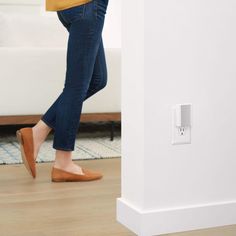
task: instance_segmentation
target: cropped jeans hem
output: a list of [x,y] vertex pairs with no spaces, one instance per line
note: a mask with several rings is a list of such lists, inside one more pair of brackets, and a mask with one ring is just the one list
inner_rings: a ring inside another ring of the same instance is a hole
[[52,126],[54,125],[52,125],[47,121],[43,118],[40,119],[45,123],[46,123],[46,125],[53,129],[56,129]]
[[75,150],[70,148],[58,147],[53,145],[53,147],[55,150],[66,151],[73,151]]

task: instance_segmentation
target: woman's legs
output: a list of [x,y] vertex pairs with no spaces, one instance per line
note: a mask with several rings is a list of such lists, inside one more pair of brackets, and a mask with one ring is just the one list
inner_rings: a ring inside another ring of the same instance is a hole
[[[37,156],[40,148],[42,144],[52,129],[55,129],[56,113],[56,108],[59,100],[61,96],[61,93],[53,104],[52,104],[44,115],[39,121],[33,128],[33,132],[35,144],[35,157]],[[97,55],[94,67],[93,72],[92,78],[85,98],[84,101],[105,87],[107,83],[107,71],[105,55],[103,43],[102,39],[100,45]],[[56,159],[55,163],[60,162],[58,163],[63,164],[63,166],[66,166],[65,161],[61,161],[63,155],[67,162],[71,159],[71,153],[67,152],[59,151],[60,150],[56,151]]]
[[[80,171],[78,166],[72,165],[71,153],[74,149],[74,144],[78,127],[83,101],[85,100],[103,88],[107,82],[107,74],[105,56],[101,34],[102,30],[106,6],[108,2],[104,0],[104,4],[100,6],[100,11],[96,1],[79,8],[74,8],[78,12],[67,10],[64,15],[59,14],[60,18],[64,21],[63,24],[67,28],[69,35],[67,57],[67,68],[65,84],[63,91],[34,128],[35,133],[39,144],[43,142],[51,129],[55,130],[53,145],[53,148],[56,149],[56,155],[55,166],[57,167],[66,169],[70,171],[74,168],[74,172]],[[75,14],[77,14],[77,19]]]

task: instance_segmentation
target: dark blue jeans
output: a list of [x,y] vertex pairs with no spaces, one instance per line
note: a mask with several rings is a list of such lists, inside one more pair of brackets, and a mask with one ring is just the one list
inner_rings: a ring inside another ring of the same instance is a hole
[[76,136],[78,131],[83,102],[97,92],[106,86],[107,82],[107,69],[102,37],[102,33],[107,6],[109,0],[91,0],[93,1],[81,5],[62,10],[57,11],[58,18],[65,27],[69,33],[67,47],[66,70],[65,81],[63,90],[56,100],[41,118],[46,124],[54,130],[53,148],[57,150],[72,151],[74,150]]

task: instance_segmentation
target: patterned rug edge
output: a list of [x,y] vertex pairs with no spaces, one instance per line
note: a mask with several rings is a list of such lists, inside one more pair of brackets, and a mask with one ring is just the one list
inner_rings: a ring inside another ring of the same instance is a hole
[[[85,158],[81,159],[77,158],[72,158],[73,161],[78,161],[89,160],[93,161],[91,160],[107,159],[120,158],[122,157],[120,156],[115,156],[111,157],[107,157],[91,158]],[[0,163],[0,167],[2,165],[14,165],[23,164],[23,162],[16,162],[14,163]],[[51,160],[53,161],[36,161],[37,164],[44,163],[52,163],[55,161]]]

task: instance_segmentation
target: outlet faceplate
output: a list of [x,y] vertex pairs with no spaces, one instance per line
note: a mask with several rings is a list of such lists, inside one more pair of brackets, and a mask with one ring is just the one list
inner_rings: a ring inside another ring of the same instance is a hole
[[176,126],[176,107],[173,107],[172,112],[172,144],[187,144],[191,143],[191,126],[181,127]]

